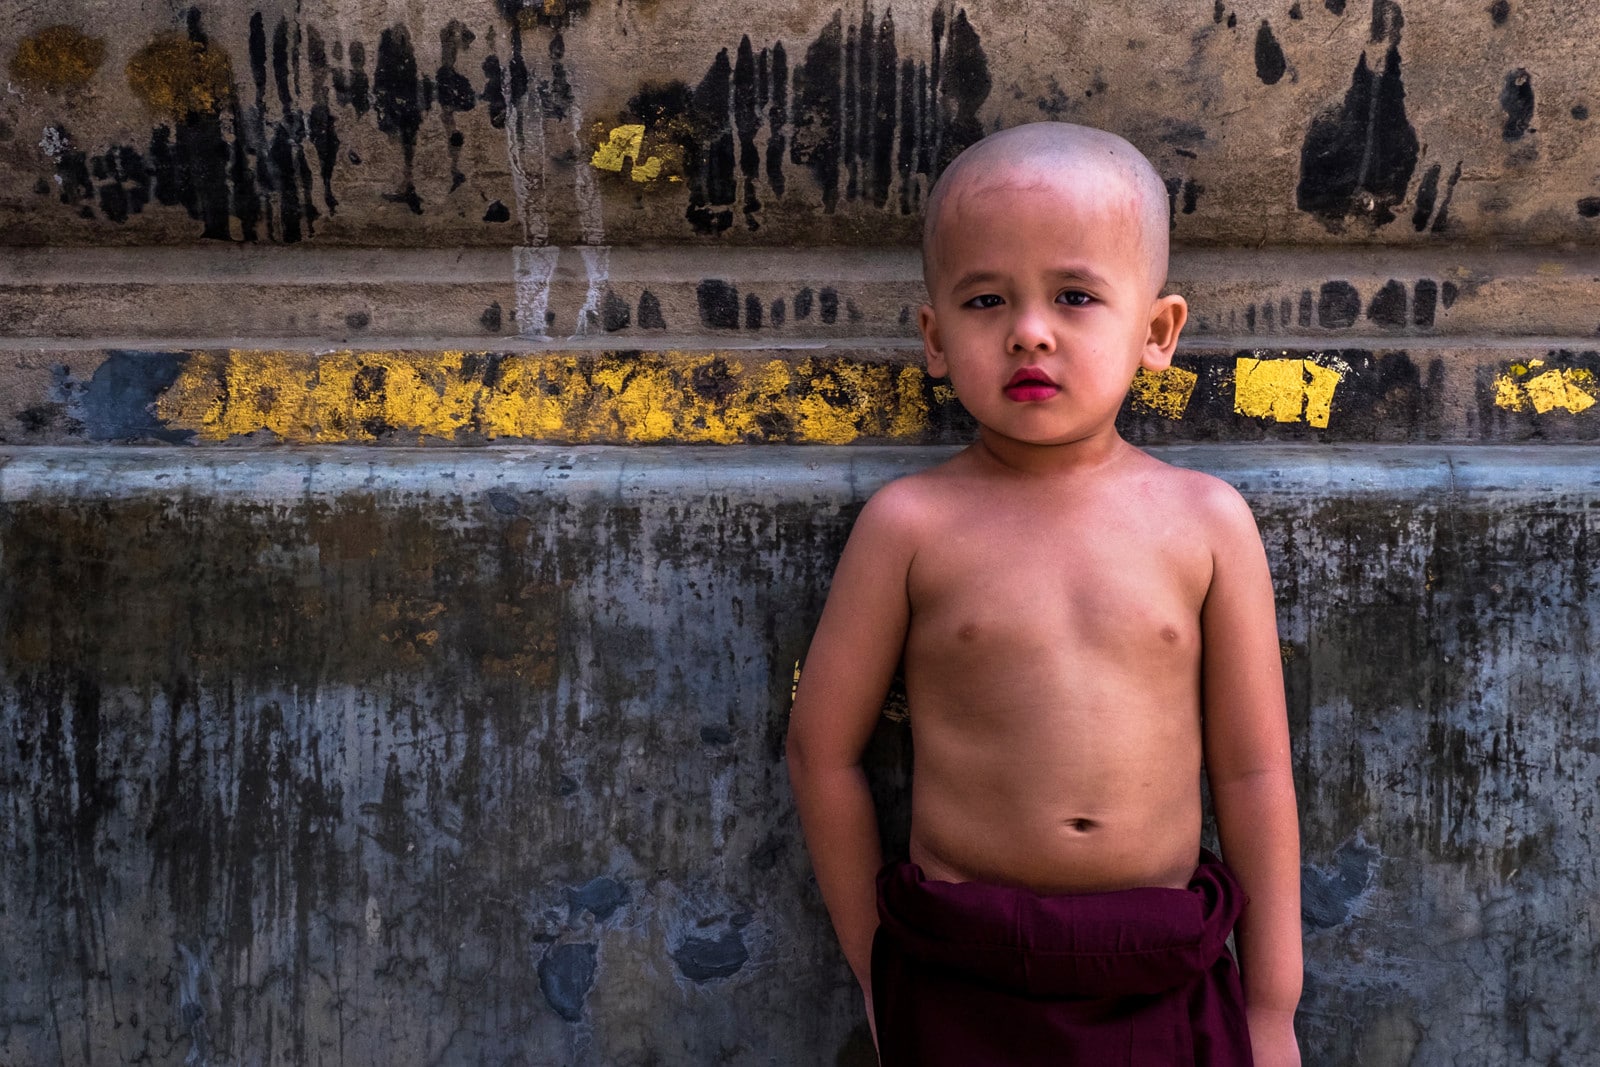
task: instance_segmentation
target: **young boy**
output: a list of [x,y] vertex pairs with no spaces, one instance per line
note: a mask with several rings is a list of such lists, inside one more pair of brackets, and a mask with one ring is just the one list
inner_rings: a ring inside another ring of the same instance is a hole
[[[944,464],[887,485],[866,504],[847,543],[799,681],[786,749],[793,788],[819,885],[888,1066],[1250,1064],[1298,1064],[1293,1018],[1301,987],[1298,833],[1273,599],[1264,551],[1246,503],[1222,481],[1160,462],[1122,440],[1113,423],[1136,370],[1168,367],[1188,311],[1182,297],[1164,294],[1170,212],[1163,184],[1147,160],[1121,138],[1083,127],[1044,122],[997,133],[965,151],[942,176],[929,200],[922,247],[928,298],[919,315],[929,373],[948,380],[979,426],[978,441]],[[885,867],[861,759],[896,667],[903,668],[915,747],[909,863]],[[1202,760],[1228,867],[1200,852]],[[1231,927],[1237,932],[1238,970],[1224,943]]]

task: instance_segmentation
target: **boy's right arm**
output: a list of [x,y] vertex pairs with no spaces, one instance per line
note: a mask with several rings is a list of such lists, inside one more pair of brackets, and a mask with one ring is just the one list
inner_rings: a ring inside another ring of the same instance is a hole
[[913,552],[910,499],[905,486],[895,485],[879,492],[862,510],[843,553],[799,679],[787,737],[787,760],[792,787],[817,881],[849,965],[870,1001],[870,961],[872,940],[877,926],[875,876],[883,861],[876,819],[861,759],[875,727],[888,688],[901,657],[910,614],[906,579]]

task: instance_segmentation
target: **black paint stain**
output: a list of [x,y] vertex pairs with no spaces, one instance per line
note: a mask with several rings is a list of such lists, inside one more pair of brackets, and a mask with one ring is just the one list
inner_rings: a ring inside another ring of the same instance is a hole
[[367,328],[370,324],[370,314],[364,311],[357,311],[346,314],[344,320],[347,327],[353,330],[358,330]]
[[1437,197],[1439,179],[1442,172],[1442,165],[1436,164],[1428,169],[1419,186],[1416,196],[1416,203],[1412,219],[1414,229],[1419,233],[1425,229],[1433,212]]
[[1228,28],[1232,29],[1237,27],[1238,19],[1236,12],[1229,12],[1226,22]]
[[1402,10],[1396,0],[1373,0],[1370,25],[1369,41],[1374,44],[1386,42],[1398,45],[1404,22]]
[[1600,197],[1586,197],[1578,200],[1576,206],[1578,214],[1582,217],[1587,218],[1600,217]]
[[1381,326],[1392,328],[1400,328],[1406,325],[1407,291],[1405,286],[1397,280],[1391,279],[1375,294],[1369,303],[1367,310],[1367,318]]
[[695,368],[691,374],[691,388],[697,396],[703,399],[719,402],[725,401],[738,391],[739,381],[729,365],[722,357],[716,357],[708,364]]
[[1488,9],[1492,22],[1496,26],[1503,26],[1509,18],[1511,8],[1508,0],[1495,0]]
[[1530,73],[1524,68],[1519,68],[1506,75],[1499,97],[1499,103],[1506,116],[1502,131],[1503,139],[1507,141],[1519,140],[1529,132],[1534,110],[1534,94]]
[[1447,281],[1441,285],[1441,304],[1444,309],[1448,310],[1455,302],[1458,296],[1459,290],[1455,283]]
[[112,350],[77,394],[74,415],[83,426],[87,438],[96,441],[128,441],[151,440],[167,443],[189,443],[195,435],[192,431],[170,429],[152,412],[153,404],[175,383],[187,359],[182,353]]
[[370,80],[365,68],[366,58],[364,43],[354,40],[348,47],[349,70],[335,69],[332,73],[335,98],[340,105],[353,108],[358,117],[365,115],[372,105]]
[[1459,160],[1454,168],[1450,177],[1447,182],[1445,195],[1434,218],[1431,228],[1432,233],[1442,233],[1448,224],[1449,210],[1457,184],[1461,178],[1462,166]]
[[406,205],[416,214],[422,214],[422,203],[413,183],[413,170],[416,142],[422,115],[422,107],[417,65],[408,30],[401,22],[381,33],[374,77],[374,106],[380,131],[398,139],[403,151],[403,175],[399,192],[385,194],[385,199]]
[[498,223],[508,222],[511,216],[508,208],[498,199],[489,204],[483,217],[483,222]]
[[938,158],[940,171],[962,151],[982,138],[986,134],[976,113],[989,95],[992,84],[979,36],[972,27],[964,10],[959,10],[951,25],[941,88],[946,117]]
[[460,152],[464,139],[455,124],[455,113],[473,110],[477,102],[476,93],[470,81],[456,69],[455,65],[460,54],[470,48],[475,39],[474,32],[459,20],[451,20],[440,32],[441,61],[435,76],[435,87],[442,123],[446,130],[452,178],[451,192],[463,184],[466,178],[460,169]]
[[503,318],[503,311],[498,302],[493,302],[484,311],[480,317],[480,325],[488,332],[498,334],[502,328]]
[[693,981],[701,982],[733,975],[747,962],[749,955],[738,928],[731,926],[720,938],[712,939],[691,937],[687,939],[670,954],[683,975]]
[[1297,323],[1299,327],[1306,328],[1311,327],[1313,308],[1313,295],[1310,290],[1302,290],[1298,304]]
[[1374,225],[1383,225],[1394,220],[1393,206],[1403,199],[1418,157],[1418,139],[1406,116],[1398,46],[1390,44],[1381,75],[1372,75],[1363,52],[1343,102],[1321,113],[1311,124],[1302,147],[1300,181],[1296,192],[1299,209],[1316,214],[1330,230],[1338,231],[1348,216],[1368,218]]
[[125,223],[130,214],[138,214],[149,201],[152,179],[144,160],[136,150],[126,146],[114,146],[104,154],[94,158],[91,169],[95,178],[103,180],[99,190],[99,204],[102,214],[112,222]]
[[1290,19],[1294,21],[1299,21],[1304,18],[1300,2],[1296,2],[1291,5],[1288,14]]
[[[891,13],[886,11],[878,30],[874,53],[873,88],[869,149],[870,153],[870,168],[867,186],[872,204],[881,209],[887,205],[893,173],[893,157],[895,146],[896,106],[896,79],[898,67],[898,55],[895,40],[895,27]],[[862,125],[864,131],[869,128],[864,113]],[[902,157],[907,152],[902,145]]]
[[602,326],[606,332],[615,332],[627,328],[631,323],[631,307],[629,303],[608,289],[602,302],[601,315]]
[[1346,0],[1324,0],[1324,6],[1328,11],[1337,16],[1343,16],[1346,6]]
[[768,181],[776,195],[782,196],[785,188],[783,169],[783,159],[787,147],[788,115],[788,83],[789,77],[786,52],[782,43],[778,42],[772,47],[771,70],[771,99],[768,114],[769,136],[766,159],[766,172]]
[[1360,313],[1360,299],[1357,290],[1348,282],[1339,280],[1324,283],[1319,293],[1317,305],[1317,324],[1324,329],[1343,329],[1355,324]]
[[1580,121],[1586,121],[1589,117],[1589,109],[1584,105],[1581,104],[1572,106],[1570,113],[1573,119]]
[[797,292],[794,301],[794,309],[797,320],[803,320],[810,317],[815,293],[811,288],[806,287]]
[[649,289],[641,292],[638,313],[639,328],[665,330],[666,325],[658,298]]
[[549,1006],[564,1020],[576,1022],[582,1019],[585,999],[593,984],[596,972],[597,945],[592,944],[555,944],[540,960],[537,967],[540,988]]
[[1255,63],[1257,76],[1264,83],[1270,85],[1279,82],[1287,70],[1286,60],[1283,50],[1273,33],[1268,20],[1262,19],[1255,41]]
[[1435,320],[1438,286],[1434,280],[1425,279],[1417,282],[1414,288],[1412,319],[1414,325],[1425,328],[1433,327]]
[[309,118],[309,130],[311,141],[317,152],[325,206],[331,214],[335,213],[338,202],[332,188],[332,180],[341,142],[337,132],[337,125],[331,110],[329,89],[330,75],[325,43],[320,33],[313,27],[306,27],[307,59],[312,79],[312,107]]
[[823,323],[832,324],[836,322],[838,311],[838,295],[836,289],[826,287],[820,290],[819,296],[820,316]]
[[729,207],[736,199],[734,138],[730,113],[732,70],[727,51],[723,49],[693,93],[688,106],[688,131],[682,139],[685,173],[689,194],[686,216],[697,233],[708,235],[723,232],[732,225],[733,213]]
[[770,319],[771,323],[774,328],[780,328],[785,324],[786,314],[786,308],[785,301],[781,297],[774,300],[770,309]]
[[716,279],[704,279],[697,286],[697,299],[702,326],[715,329],[737,329],[739,325],[739,302],[737,289],[724,281]]
[[[745,34],[739,45],[733,73],[733,116],[739,144],[739,168],[743,178],[743,208],[747,229],[754,230],[760,227],[757,218],[761,205],[756,189],[761,163],[756,138],[760,128],[759,93],[755,56],[749,36]],[[763,51],[763,70],[766,57]]]
[[838,203],[842,100],[841,88],[843,33],[842,16],[837,13],[807,49],[804,61],[794,74],[793,138],[790,149],[791,162],[807,166],[822,191],[824,211],[832,213]]
[[1223,20],[1225,16],[1226,10],[1223,0],[1214,0],[1213,10],[1212,15],[1214,23],[1220,24]]
[[1205,191],[1205,187],[1191,180],[1186,180],[1182,187],[1182,205],[1181,210],[1183,214],[1194,214],[1199,196]]

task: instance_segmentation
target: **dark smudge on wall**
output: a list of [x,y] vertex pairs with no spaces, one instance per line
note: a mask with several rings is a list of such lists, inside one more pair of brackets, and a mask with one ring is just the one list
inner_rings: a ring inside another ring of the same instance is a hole
[[[185,209],[207,239],[294,243],[315,235],[317,221],[339,209],[338,178],[363,164],[342,124],[371,120],[396,146],[399,168],[382,197],[416,215],[441,206],[425,204],[413,171],[428,114],[437,110],[450,164],[449,194],[468,183],[461,161],[469,130],[457,118],[483,102],[491,128],[504,129],[514,116],[518,144],[526,123],[567,118],[574,100],[560,29],[586,14],[588,4],[531,4],[502,0],[500,33],[490,26],[481,60],[471,58],[480,35],[459,19],[439,29],[440,65],[423,71],[410,27],[399,21],[381,30],[376,43],[344,39],[298,17],[251,14],[246,45],[250,79],[243,84],[229,51],[207,35],[198,7],[187,12],[185,32],[159,36],[132,58],[127,71],[131,87],[160,116],[146,145],[114,144],[100,152],[75,145],[63,126],[51,143],[61,198],[85,216],[122,223],[154,202]],[[867,1],[849,20],[839,11],[805,44],[779,41],[758,48],[748,35],[717,54],[696,86],[679,81],[642,85],[618,117],[643,125],[683,174],[687,221],[698,234],[720,234],[739,222],[755,231],[767,204],[792,193],[790,169],[807,174],[830,214],[843,201],[912,215],[940,168],[985,132],[978,115],[993,86],[980,35],[963,8],[934,10],[925,58],[902,55],[895,17]],[[55,35],[24,43],[12,65],[33,84],[54,88],[49,78],[92,78],[97,42]],[[526,43],[534,32],[548,38],[548,68],[537,70]],[[72,53],[45,70],[44,54]]]
[[1371,69],[1366,51],[1361,54],[1343,101],[1323,111],[1312,121],[1301,147],[1301,173],[1296,195],[1299,208],[1317,216],[1330,231],[1339,232],[1349,219],[1359,219],[1376,228],[1394,221],[1394,206],[1403,201],[1419,156],[1419,141],[1407,116],[1399,46],[1402,19],[1398,5],[1389,0],[1379,0],[1374,4],[1372,42],[1388,41],[1381,68]]

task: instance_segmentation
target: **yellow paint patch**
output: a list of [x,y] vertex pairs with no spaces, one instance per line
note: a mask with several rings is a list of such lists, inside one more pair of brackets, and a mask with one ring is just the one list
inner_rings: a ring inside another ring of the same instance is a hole
[[931,406],[946,403],[917,367],[811,359],[796,361],[718,354],[640,353],[618,355],[338,352],[316,356],[291,352],[233,351],[192,353],[173,385],[156,401],[155,412],[171,428],[189,430],[209,442],[264,434],[295,443],[346,443],[399,437],[512,439],[588,443],[732,443],[762,441],[844,444],[860,439],[923,440],[928,436]]
[[231,65],[227,54],[177,34],[168,34],[157,38],[139,51],[128,62],[126,72],[129,85],[136,96],[152,109],[160,113],[180,118],[189,113],[218,112],[232,97]]
[[1238,357],[1235,368],[1235,412],[1250,417],[1272,419],[1279,422],[1305,422],[1314,427],[1326,428],[1329,422],[1334,394],[1343,377],[1339,372],[1310,360]]
[[1600,383],[1592,371],[1581,368],[1550,369],[1537,374],[1532,372],[1543,366],[1543,360],[1531,360],[1527,365],[1514,364],[1495,380],[1495,404],[1502,409],[1521,412],[1530,409],[1540,414],[1555,410],[1578,413],[1594,407],[1600,397]]
[[1170,367],[1158,373],[1140,369],[1134,377],[1130,390],[1133,411],[1149,411],[1173,420],[1182,418],[1198,381],[1198,375],[1181,368]]
[[53,92],[80,88],[90,81],[104,61],[105,45],[100,39],[89,37],[70,25],[56,25],[44,29],[20,41],[9,68],[11,77],[20,87]]
[[663,165],[662,159],[654,155],[641,159],[646,128],[643,124],[620,125],[611,131],[606,142],[597,148],[591,159],[591,164],[598,169],[621,173],[627,161],[632,161],[631,176],[635,182],[646,182],[659,178]]

